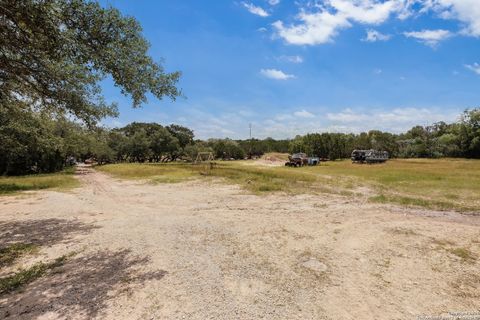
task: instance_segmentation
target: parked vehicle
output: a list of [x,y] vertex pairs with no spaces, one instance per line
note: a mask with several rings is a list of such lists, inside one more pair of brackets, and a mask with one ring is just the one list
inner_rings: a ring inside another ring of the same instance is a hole
[[296,153],[292,155],[289,155],[289,161],[285,163],[285,166],[298,167],[305,166],[307,165],[314,166],[320,163],[320,159],[317,157],[309,157],[304,153]]
[[352,154],[351,155],[351,159],[353,163],[369,163],[367,164],[376,163],[381,163],[385,162],[389,159],[389,155],[387,151],[379,151],[371,149],[372,150],[353,150]]

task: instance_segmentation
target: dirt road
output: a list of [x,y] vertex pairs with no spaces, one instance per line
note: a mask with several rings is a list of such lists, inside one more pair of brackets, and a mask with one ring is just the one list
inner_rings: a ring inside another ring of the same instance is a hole
[[[415,319],[420,315],[436,315],[451,311],[474,311],[480,309],[480,217],[405,209],[368,203],[363,200],[330,195],[274,195],[263,197],[250,195],[235,186],[197,181],[179,184],[151,185],[119,180],[85,168],[80,176],[83,186],[68,193],[45,191],[26,196],[0,198],[0,244],[32,242],[43,246],[37,257],[20,260],[18,265],[26,266],[77,251],[60,270],[33,282],[20,291],[0,296],[0,319],[321,319]],[[457,254],[462,250],[471,254],[468,259]]]

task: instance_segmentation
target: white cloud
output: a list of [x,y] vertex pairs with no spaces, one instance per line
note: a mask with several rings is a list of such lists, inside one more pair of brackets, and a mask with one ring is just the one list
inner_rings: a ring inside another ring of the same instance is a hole
[[268,3],[273,6],[275,6],[279,4],[280,2],[280,0],[268,0]]
[[357,122],[368,121],[369,119],[368,115],[355,113],[354,111],[349,108],[348,108],[343,111],[338,113],[327,113],[327,119],[343,123],[348,123]]
[[334,132],[357,133],[375,129],[397,133],[404,132],[415,125],[425,125],[440,121],[451,122],[456,121],[462,110],[433,108],[419,108],[367,109],[356,109],[352,108],[339,111],[326,111],[325,107],[304,106],[290,109],[282,114],[255,113],[256,107],[239,105],[233,107],[228,103],[229,109],[224,111],[217,109],[225,103],[218,101],[215,110],[207,111],[203,103],[199,105],[180,108],[181,112],[173,118],[162,122],[167,123],[173,121],[193,129],[196,138],[203,139],[228,137],[236,139],[244,139],[249,137],[249,122],[253,125],[252,135],[257,138],[271,137],[276,138],[292,138],[299,134],[318,132]]
[[404,32],[405,37],[414,38],[427,45],[434,47],[441,41],[446,39],[452,36],[452,34],[450,31],[441,29],[436,29],[438,30],[427,30],[408,32]]
[[478,63],[474,63],[471,65],[466,64],[465,67],[470,70],[476,73],[476,74],[480,75],[480,64]]
[[286,80],[295,78],[295,76],[290,74],[287,74],[280,70],[274,69],[261,69],[259,73],[268,78],[278,80]]
[[[350,28],[353,24],[358,23],[365,25],[380,25],[393,16],[401,20],[432,12],[439,18],[459,21],[461,30],[459,34],[480,37],[480,0],[323,0],[321,1],[308,1],[300,10],[295,18],[296,22],[292,24],[287,24],[283,21],[279,20],[273,23],[276,35],[290,44],[299,45],[317,45],[331,42],[342,29]],[[417,32],[406,32],[405,36],[416,38],[424,43],[433,47],[443,40],[455,34],[445,30],[424,30]],[[368,30],[364,41],[387,41],[392,36],[382,34],[374,30]]]
[[112,125],[116,127],[120,127],[124,125],[123,124],[122,122],[117,120],[113,120],[112,123]]
[[250,13],[263,17],[268,17],[269,15],[269,13],[267,11],[260,7],[253,5],[255,4],[250,3],[242,2],[242,4]]
[[239,111],[238,109],[238,114],[243,117],[251,117],[255,115],[256,113],[249,109],[240,109]]
[[294,116],[301,118],[314,118],[315,116],[315,115],[303,109],[304,110],[294,112]]
[[378,68],[377,68],[373,70],[373,73],[377,75],[378,75],[382,74],[383,70]]
[[367,30],[367,33],[366,37],[361,41],[371,42],[382,41],[386,41],[390,39],[392,35],[384,34],[372,29],[368,29],[370,30]]
[[290,114],[279,114],[274,117],[274,120],[278,121],[282,121],[289,120],[295,118]]
[[366,111],[362,111],[350,109],[345,109],[339,112],[322,114],[318,112],[316,117],[309,118],[295,117],[294,113],[279,115],[272,118],[263,119],[254,136],[258,137],[292,138],[299,134],[319,132],[332,132],[355,133],[365,132],[371,130],[380,130],[390,132],[399,133],[404,132],[416,125],[425,125],[432,124],[439,121],[451,122],[456,121],[461,110],[448,110],[432,108],[396,108],[392,110],[382,109],[371,109]]
[[342,15],[349,19],[366,24],[378,24],[387,20],[392,13],[397,11],[402,8],[402,1],[394,0],[381,1],[373,0],[330,0],[330,5],[337,11],[339,15]]
[[339,30],[351,27],[353,22],[365,24],[377,25],[386,21],[395,12],[400,14],[406,7],[406,2],[411,0],[389,0],[385,1],[371,0],[325,0],[324,6],[315,5],[317,12],[308,12],[303,8],[296,18],[301,23],[287,26],[281,21],[276,21],[273,25],[276,30],[278,35],[288,43],[298,45],[315,45],[330,42],[338,34]]
[[206,112],[203,106],[199,106],[197,107],[186,107],[180,116],[176,118],[176,122],[186,126],[194,130],[195,138],[205,139],[212,138],[220,138],[229,137],[233,138],[240,137],[248,137],[248,125],[251,115],[245,115],[244,112],[249,113],[249,110],[247,110],[241,106],[237,106],[237,110],[224,112]]
[[280,61],[284,61],[297,64],[303,63],[303,61],[304,61],[302,57],[297,55],[291,56],[286,56],[285,55],[278,57],[279,62]]
[[331,41],[338,33],[338,29],[349,27],[350,23],[343,17],[337,16],[328,12],[323,12],[312,14],[301,12],[297,17],[302,23],[295,25],[287,26],[286,27],[282,21],[277,21],[273,23],[273,26],[276,30],[278,35],[288,43],[296,45],[313,45],[326,43]]
[[304,109],[291,113],[279,114],[273,117],[273,121],[280,121],[294,120],[297,118],[301,118],[306,119],[311,118],[315,118],[314,114]]
[[439,13],[439,16],[445,19],[455,19],[461,21],[464,25],[463,34],[480,37],[480,5],[478,0],[421,0],[426,10],[431,9]]
[[263,32],[261,33],[266,32],[268,31],[268,29],[264,27],[261,27],[256,30],[259,32]]
[[327,113],[327,119],[332,121],[332,124],[350,125],[353,128],[364,128],[360,130],[378,129],[393,132],[402,132],[416,125],[422,125],[431,124],[440,121],[455,121],[458,111],[447,113],[440,110],[425,108],[418,108],[409,107],[405,108],[396,108],[390,111],[378,110],[372,110],[368,112],[357,112],[349,108],[337,113]]

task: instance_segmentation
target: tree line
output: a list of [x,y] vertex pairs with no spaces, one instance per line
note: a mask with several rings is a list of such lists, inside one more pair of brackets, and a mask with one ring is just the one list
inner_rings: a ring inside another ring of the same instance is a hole
[[290,142],[290,152],[304,152],[308,154],[332,160],[349,157],[353,149],[371,149],[388,151],[391,157],[402,158],[428,158],[451,157],[480,158],[480,108],[470,110],[466,110],[457,122],[448,124],[444,122],[439,122],[429,126],[416,126],[404,133],[396,134],[374,130],[357,134],[331,133],[315,133],[297,137]]
[[212,152],[216,159],[242,159],[259,156],[269,152],[304,152],[311,156],[315,156],[332,160],[348,158],[354,149],[372,149],[388,151],[391,157],[408,158],[428,158],[453,157],[480,158],[480,109],[466,110],[457,122],[449,124],[441,121],[430,126],[416,126],[404,133],[396,134],[374,130],[357,134],[335,133],[312,133],[290,139],[276,140],[271,138],[246,140],[216,139],[201,140],[195,139],[193,130],[183,126],[174,124],[163,126],[157,123],[132,123],[121,128],[110,129],[99,127],[92,127],[64,118],[52,118],[44,113],[13,109],[14,113],[0,109],[0,173],[10,175],[30,173],[52,172],[60,170],[70,163],[72,159],[83,161],[91,158],[101,164],[119,162],[168,162],[180,160],[193,161],[199,152]]

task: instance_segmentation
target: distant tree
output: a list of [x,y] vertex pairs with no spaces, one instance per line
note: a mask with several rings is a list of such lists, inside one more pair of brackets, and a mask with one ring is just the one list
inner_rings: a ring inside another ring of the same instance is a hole
[[366,132],[361,132],[356,138],[354,144],[354,149],[364,150],[368,150],[372,148],[370,137]]
[[162,158],[162,156],[170,155],[179,149],[178,139],[171,135],[171,134],[165,127],[161,127],[154,131],[149,137],[150,143],[150,149],[151,149],[154,161],[159,162]]
[[195,161],[199,152],[214,152],[214,150],[210,147],[205,142],[198,140],[193,143],[188,145],[184,148],[184,152],[187,157],[190,161]]
[[109,132],[108,140],[108,144],[110,148],[114,151],[115,157],[115,161],[124,161],[127,159],[128,153],[128,141],[129,141],[128,137],[126,137],[124,133],[117,129],[113,130]]
[[150,141],[145,131],[143,130],[139,130],[132,135],[128,137],[127,146],[126,150],[130,161],[141,162],[146,162],[151,155],[150,145]]
[[173,124],[168,126],[165,128],[169,131],[172,136],[178,139],[178,142],[181,148],[185,148],[185,147],[193,142],[194,134],[192,130],[186,127],[185,127],[178,125]]
[[480,108],[476,108],[478,109],[466,110],[463,114],[460,121],[458,128],[458,135],[461,148],[463,152],[464,156],[472,158],[480,158]]
[[294,139],[290,141],[289,146],[289,151],[290,153],[294,153],[305,152],[306,147],[302,136],[298,135],[294,138]]
[[396,142],[396,136],[390,133],[377,130],[370,130],[368,134],[370,142],[369,144],[373,149],[387,151],[392,156],[396,154],[398,150],[398,146]]
[[220,159],[245,159],[246,154],[242,148],[238,144],[238,143],[230,139],[211,139],[208,144],[214,151],[215,158]]

